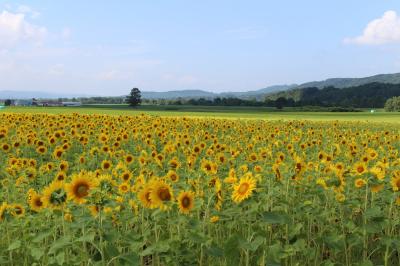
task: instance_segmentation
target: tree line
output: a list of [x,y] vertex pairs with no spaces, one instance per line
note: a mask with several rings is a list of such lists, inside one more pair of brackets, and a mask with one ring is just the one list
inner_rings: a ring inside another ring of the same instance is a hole
[[[141,99],[140,90],[136,88],[132,89],[130,94],[126,97],[92,97],[73,99],[71,101],[78,100],[85,104],[118,104],[129,103],[132,107],[141,103],[145,104],[162,105],[183,105],[206,106],[254,106],[275,107],[279,109],[286,107],[300,107],[309,106],[324,107],[347,108],[346,110],[353,108],[383,108],[387,100],[396,96],[400,96],[400,84],[394,84],[378,83],[374,82],[358,86],[344,88],[326,87],[321,89],[313,87],[289,90],[267,95],[264,100],[250,99],[244,99],[232,97],[202,98],[198,98],[188,99],[184,98],[170,99]],[[72,99],[62,99],[67,101]]]

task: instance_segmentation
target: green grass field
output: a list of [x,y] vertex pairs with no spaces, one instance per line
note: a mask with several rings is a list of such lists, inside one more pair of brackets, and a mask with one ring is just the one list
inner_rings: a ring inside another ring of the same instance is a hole
[[371,113],[367,110],[360,112],[312,112],[298,111],[288,108],[278,112],[275,108],[261,107],[231,107],[185,106],[159,106],[147,105],[141,106],[135,109],[130,108],[124,105],[86,105],[79,107],[8,107],[0,110],[0,112],[27,113],[49,113],[53,114],[68,113],[93,114],[122,115],[137,115],[143,113],[151,115],[164,116],[188,116],[203,117],[226,118],[266,119],[267,120],[297,120],[299,119],[324,121],[329,120],[352,121],[389,122],[400,123],[400,113],[390,113],[379,110],[375,113]]

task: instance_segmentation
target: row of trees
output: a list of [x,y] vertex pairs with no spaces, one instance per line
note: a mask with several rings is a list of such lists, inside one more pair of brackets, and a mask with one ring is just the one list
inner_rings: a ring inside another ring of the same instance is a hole
[[383,108],[388,99],[395,96],[400,96],[400,84],[372,83],[363,85],[345,88],[326,87],[322,89],[319,89],[315,87],[305,88],[282,92],[267,97],[265,102],[272,101],[279,101],[282,106],[303,106],[342,107],[365,108]]
[[[296,107],[309,106],[330,107],[353,108],[381,108],[385,107],[388,110],[396,110],[399,99],[400,93],[400,84],[372,83],[345,88],[326,87],[322,89],[314,87],[292,90],[283,92],[267,97],[262,101],[234,98],[224,98],[204,99],[206,98],[190,99],[162,100],[156,103],[161,104],[182,105],[215,106],[261,106],[274,107],[281,109],[284,107]],[[125,101],[132,106],[136,106],[141,103],[140,90],[135,87]]]
[[300,107],[307,106],[328,107],[351,108],[384,108],[389,111],[396,111],[400,101],[400,91],[400,84],[371,83],[354,87],[343,88],[327,87],[320,89],[313,87],[293,90],[281,92],[273,95],[267,96],[264,101],[258,101],[255,99],[243,99],[231,97],[225,98],[218,97],[213,99],[198,98],[196,99],[185,99],[181,98],[172,100],[161,99],[157,100],[141,99],[141,91],[137,88],[133,88],[130,93],[126,98],[120,97],[100,97],[78,98],[84,104],[118,104],[127,103],[133,107],[140,105],[142,101],[147,104],[170,105],[184,105],[207,106],[256,106],[275,107],[279,109],[286,107]]

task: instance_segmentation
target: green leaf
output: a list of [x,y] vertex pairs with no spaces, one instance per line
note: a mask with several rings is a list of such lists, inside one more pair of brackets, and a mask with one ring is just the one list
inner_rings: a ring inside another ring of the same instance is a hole
[[65,254],[63,251],[58,254],[57,255],[55,258],[56,261],[58,265],[63,265],[65,261]]
[[35,260],[39,260],[44,254],[44,250],[43,248],[31,247],[31,255]]
[[124,264],[132,266],[140,265],[140,257],[135,253],[128,253],[130,254],[126,254],[120,257],[120,261],[124,262]]
[[327,235],[323,237],[323,242],[327,244],[327,246],[336,251],[340,251],[344,249],[344,245],[343,236],[336,235],[330,234],[332,235]]
[[6,250],[10,251],[18,249],[21,247],[21,241],[19,240],[17,240],[15,241],[9,245],[8,249]]
[[365,215],[367,219],[375,218],[379,217],[383,217],[383,214],[380,208],[375,206],[375,207],[370,208],[365,211]]
[[240,244],[240,247],[244,249],[252,251],[256,251],[259,246],[264,242],[264,237],[258,236],[252,241],[250,242],[245,241]]
[[144,250],[141,252],[140,251],[140,256],[147,256],[152,254],[155,253],[154,248],[154,246],[150,246],[148,247]]
[[288,224],[290,220],[290,217],[286,214],[282,212],[274,211],[270,212],[264,212],[262,215],[262,220],[267,223],[272,224]]
[[62,249],[71,244],[70,240],[70,236],[67,236],[60,238],[53,243],[50,248],[48,254],[53,254],[57,252],[58,250]]
[[191,241],[195,243],[201,244],[206,242],[208,239],[204,234],[195,232],[191,232],[190,234],[189,232],[188,239]]
[[32,242],[37,243],[38,243],[44,240],[44,239],[52,234],[52,232],[45,232],[40,234],[39,234],[34,238],[33,238]]
[[154,250],[159,253],[163,253],[168,251],[170,248],[169,242],[167,241],[161,241],[157,242],[154,246]]
[[241,241],[241,237],[239,235],[235,234],[234,234],[225,242],[224,249],[224,255],[227,259],[228,265],[236,265],[239,260],[239,253],[240,255],[239,246]]
[[283,249],[280,244],[281,243],[276,243],[276,244],[269,246],[267,250],[268,250],[269,257],[268,260],[268,264],[266,265],[280,265],[281,257],[285,254],[283,253]]
[[93,242],[96,234],[93,232],[89,232],[91,233],[86,234],[83,236],[77,239],[76,242]]
[[117,257],[119,255],[119,251],[118,250],[115,246],[115,245],[110,244],[106,246],[105,253],[108,258]]
[[373,266],[374,264],[369,260],[365,260],[365,261],[357,263],[356,266]]
[[212,244],[206,251],[207,254],[214,257],[222,257],[224,254],[224,250],[214,244]]

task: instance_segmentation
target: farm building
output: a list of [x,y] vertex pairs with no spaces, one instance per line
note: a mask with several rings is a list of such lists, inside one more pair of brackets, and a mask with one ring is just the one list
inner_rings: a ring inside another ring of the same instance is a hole
[[76,106],[74,107],[79,106],[83,105],[81,103],[81,102],[62,102],[63,107],[64,106],[68,106],[73,107]]

